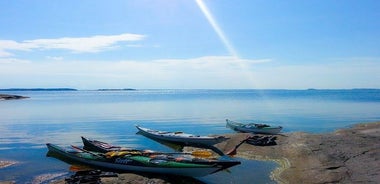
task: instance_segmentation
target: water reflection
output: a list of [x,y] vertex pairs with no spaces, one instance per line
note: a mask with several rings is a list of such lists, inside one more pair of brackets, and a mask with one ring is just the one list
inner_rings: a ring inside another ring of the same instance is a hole
[[[378,90],[363,91],[339,90],[316,90],[312,91],[270,90],[259,91],[255,90],[137,90],[139,91],[101,92],[97,91],[35,92],[19,91],[12,94],[32,97],[27,99],[14,101],[0,101],[0,159],[18,161],[16,165],[1,170],[0,181],[7,180],[16,180],[20,183],[27,183],[33,180],[34,176],[49,173],[68,172],[67,164],[45,157],[46,149],[45,144],[50,142],[60,145],[81,145],[80,135],[127,147],[134,147],[140,149],[151,149],[161,151],[171,151],[171,149],[152,140],[136,135],[137,129],[133,126],[137,124],[159,130],[180,131],[201,135],[233,133],[233,131],[225,127],[225,118],[246,122],[256,121],[283,126],[285,132],[295,131],[324,132],[347,126],[359,122],[379,121],[380,117],[380,94]],[[275,167],[274,163],[261,162],[242,160],[243,164],[231,169],[232,174],[224,173],[219,173],[200,179],[208,183],[219,181],[242,183],[250,183],[254,181],[264,181],[256,183],[270,183],[269,172]]]
[[[31,181],[35,176],[48,173],[69,172],[66,164],[53,159],[46,159],[45,155],[47,151],[45,144],[50,142],[56,144],[68,147],[70,145],[82,145],[80,136],[84,136],[97,139],[117,145],[128,147],[133,147],[141,149],[148,149],[166,152],[172,151],[172,149],[157,142],[136,134],[137,129],[131,124],[135,122],[93,122],[91,123],[80,123],[52,124],[48,125],[44,124],[36,124],[2,125],[0,131],[1,134],[6,136],[1,138],[0,147],[4,150],[0,150],[1,158],[7,160],[17,160],[19,164],[3,170],[0,176],[0,181],[9,180],[15,180],[21,183]],[[248,177],[246,176],[237,177],[241,173],[240,168],[248,164],[252,167],[264,167],[268,168],[257,174],[255,179],[266,178],[260,180],[270,181],[269,176],[269,172],[275,168],[275,164],[270,164],[269,168],[266,162],[256,162],[244,160],[245,163],[232,169],[234,174],[223,172],[214,176],[209,176],[201,178],[202,182],[211,183],[215,181],[220,181],[216,183],[221,183],[225,179],[228,181],[239,181]],[[178,129],[183,126],[181,124],[176,126],[172,126],[167,129]],[[152,123],[151,126],[161,126],[161,123]],[[21,175],[15,175],[15,172],[24,174]],[[205,125],[205,127],[210,127],[210,125]],[[230,179],[235,176],[234,180]],[[217,178],[225,178],[222,180]],[[190,127],[193,125],[186,125]]]

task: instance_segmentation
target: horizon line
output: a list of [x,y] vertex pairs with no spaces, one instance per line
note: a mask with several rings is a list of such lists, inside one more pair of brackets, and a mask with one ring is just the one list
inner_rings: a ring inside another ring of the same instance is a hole
[[43,90],[49,91],[47,90],[56,91],[128,91],[149,90],[311,90],[309,91],[316,90],[380,90],[380,88],[102,88],[86,89],[82,89],[66,87],[47,87],[49,88],[41,87],[34,87],[30,88],[0,88],[0,91],[45,91]]

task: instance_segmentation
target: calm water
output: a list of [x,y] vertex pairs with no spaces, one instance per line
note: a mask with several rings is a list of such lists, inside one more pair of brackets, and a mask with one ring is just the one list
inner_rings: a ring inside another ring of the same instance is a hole
[[[380,121],[380,90],[138,90],[131,91],[8,91],[0,93],[24,95],[32,98],[22,100],[0,101],[0,160],[15,160],[18,164],[0,170],[0,181],[9,180],[14,180],[20,183],[32,183],[36,176],[47,174],[54,174],[65,178],[69,173],[69,165],[61,161],[46,156],[47,149],[44,144],[49,142],[67,146],[71,144],[81,145],[80,136],[84,136],[126,146],[164,151],[171,151],[171,149],[144,137],[136,134],[135,124],[155,129],[168,130],[180,130],[190,133],[206,135],[215,134],[232,133],[233,131],[225,127],[225,118],[245,122],[258,121],[283,126],[285,132],[301,131],[319,133],[331,131],[340,128],[347,127],[359,122]],[[199,179],[208,183],[253,183],[275,183],[269,179],[269,172],[276,167],[275,163],[269,162],[242,160],[242,165],[233,168],[228,172],[222,172]]]

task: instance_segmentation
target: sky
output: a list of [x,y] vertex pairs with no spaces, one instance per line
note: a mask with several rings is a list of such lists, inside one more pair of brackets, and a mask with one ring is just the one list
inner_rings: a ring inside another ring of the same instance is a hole
[[119,88],[154,89],[306,89],[310,88],[327,89],[380,88],[380,1],[376,0],[265,0],[109,0],[68,0],[62,1],[40,0],[1,0],[0,5],[0,88],[49,88],[66,87],[80,89]]

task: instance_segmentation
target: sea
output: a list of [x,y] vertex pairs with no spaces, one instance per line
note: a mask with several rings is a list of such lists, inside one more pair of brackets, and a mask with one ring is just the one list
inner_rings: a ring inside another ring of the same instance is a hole
[[[138,134],[135,125],[159,130],[178,131],[200,135],[230,134],[236,132],[226,127],[226,119],[247,123],[257,122],[283,126],[283,133],[293,132],[324,133],[352,126],[358,123],[380,121],[380,90],[376,89],[322,90],[318,89],[298,90],[255,90],[251,89],[231,90],[218,90],[194,89],[190,90],[174,89],[140,89],[136,90],[57,90],[53,91],[45,90],[29,90],[0,91],[0,94],[11,94],[31,97],[19,100],[0,100],[0,161],[8,160],[17,162],[14,165],[0,169],[0,181],[14,181],[18,183],[48,183],[54,180],[67,178],[75,172],[70,169],[71,165],[52,157],[47,157],[46,143],[54,143],[68,148],[72,145],[81,145],[81,136],[99,140],[122,146],[161,151],[173,151],[173,149]],[[278,165],[274,162],[268,161],[248,160],[240,158],[234,158],[240,160],[242,164],[218,173],[196,179],[207,184],[277,183],[270,178],[270,174]]]

